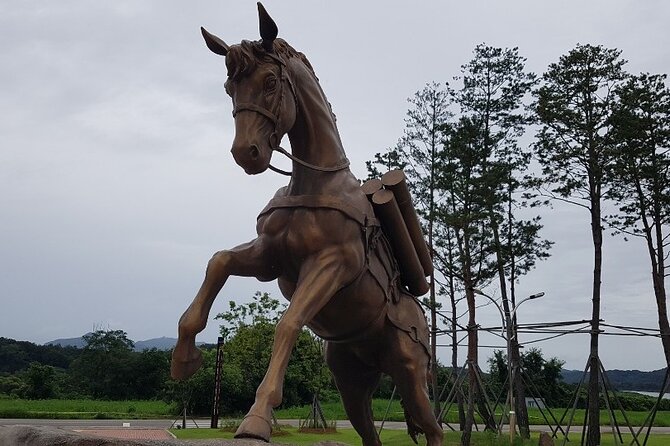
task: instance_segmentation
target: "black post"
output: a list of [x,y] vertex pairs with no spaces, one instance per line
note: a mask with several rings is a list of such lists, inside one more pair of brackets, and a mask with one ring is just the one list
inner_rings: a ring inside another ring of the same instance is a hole
[[221,377],[223,361],[223,351],[224,337],[218,337],[217,348],[217,352],[215,370],[214,395],[210,427],[214,429],[218,427],[220,404],[220,393]]

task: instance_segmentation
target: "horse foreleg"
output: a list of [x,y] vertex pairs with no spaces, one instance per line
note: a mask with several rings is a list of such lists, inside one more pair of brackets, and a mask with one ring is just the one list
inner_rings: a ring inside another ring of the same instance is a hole
[[178,340],[172,354],[171,374],[174,379],[185,379],[193,375],[200,367],[202,363],[202,354],[195,344],[195,336],[205,328],[211,307],[217,295],[227,280],[231,275],[242,276],[254,276],[267,280],[272,270],[268,265],[264,255],[264,243],[262,238],[258,238],[250,242],[239,246],[230,250],[217,252],[211,259],[208,264],[204,280],[193,301],[180,318],[178,326]]
[[342,259],[358,258],[350,252],[344,252],[343,248],[331,248],[323,251],[316,257],[305,262],[301,268],[298,283],[288,308],[276,326],[271,358],[264,378],[257,390],[254,404],[237,430],[235,438],[253,438],[269,441],[271,430],[270,420],[272,408],[277,406],[282,402],[283,382],[290,355],[301,330],[323,307],[331,299],[335,293],[354,278],[358,271],[357,265],[346,264]]

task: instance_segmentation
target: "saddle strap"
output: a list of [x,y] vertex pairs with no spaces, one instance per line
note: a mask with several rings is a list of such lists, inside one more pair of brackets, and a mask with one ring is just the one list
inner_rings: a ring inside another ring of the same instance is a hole
[[339,211],[355,221],[363,227],[380,226],[380,224],[376,217],[367,214],[363,211],[352,205],[334,196],[328,195],[297,195],[293,196],[281,196],[273,198],[260,213],[258,219],[276,209],[285,208],[320,208],[331,209]]

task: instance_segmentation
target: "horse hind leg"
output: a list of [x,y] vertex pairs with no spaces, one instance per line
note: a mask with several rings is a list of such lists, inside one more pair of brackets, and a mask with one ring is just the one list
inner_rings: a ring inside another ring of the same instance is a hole
[[361,438],[363,446],[382,446],[374,424],[372,409],[372,396],[378,385],[382,373],[372,369],[360,361],[347,349],[345,345],[326,343],[326,361],[332,372],[350,422]]
[[428,395],[427,381],[428,375],[428,356],[421,345],[411,340],[407,334],[392,327],[387,328],[395,333],[390,335],[398,339],[393,348],[394,353],[384,360],[384,369],[392,378],[402,399],[408,427],[408,432],[416,443],[416,435],[423,432],[426,436],[427,446],[442,446],[443,432],[434,415]]

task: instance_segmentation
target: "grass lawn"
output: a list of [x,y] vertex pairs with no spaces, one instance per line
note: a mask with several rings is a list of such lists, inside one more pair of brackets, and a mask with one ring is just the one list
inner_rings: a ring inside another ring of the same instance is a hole
[[[48,418],[71,419],[130,419],[169,418],[175,416],[175,407],[162,401],[109,401],[87,400],[40,400],[6,399],[0,398],[0,418]],[[322,402],[324,414],[328,420],[341,420],[347,418],[341,402]],[[277,419],[304,419],[310,411],[309,406],[276,410]],[[392,402],[388,415],[387,420],[404,421],[403,411],[398,400]],[[387,410],[388,400],[375,399],[373,403],[374,414],[379,421]],[[648,412],[627,412],[628,419],[635,426],[640,426],[645,420]],[[670,426],[670,411],[657,413],[654,426]],[[547,424],[538,410],[529,409],[530,424]],[[583,424],[585,410],[577,410],[572,423],[573,427]],[[450,423],[457,423],[457,412],[454,405],[445,418]],[[601,424],[605,425],[609,424],[609,415],[603,410],[601,417]],[[554,416],[560,420],[565,409],[553,409]],[[617,415],[617,419],[620,425],[625,425],[624,417]],[[567,424],[569,413],[562,424]]]
[[[353,429],[338,429],[338,433],[330,434],[299,434],[295,428],[283,428],[283,435],[272,435],[272,443],[292,444],[299,446],[307,446],[319,442],[329,440],[356,446],[361,445],[361,440]],[[170,431],[179,439],[233,439],[233,433],[215,429],[174,429]],[[415,446],[404,430],[383,430],[381,437],[384,446]],[[509,446],[509,438],[506,434],[499,438],[488,433],[473,432],[471,446]],[[647,446],[667,446],[670,441],[670,435],[660,435],[650,436]],[[443,443],[446,446],[460,446],[460,432],[445,432],[445,439]],[[538,434],[533,434],[530,440],[522,443],[519,438],[516,446],[536,446],[538,441]],[[611,434],[603,434],[601,446],[617,446]],[[579,442],[579,435],[571,436],[571,444]],[[631,436],[624,436],[624,444],[630,444]],[[425,446],[425,438],[419,437],[419,446]]]
[[[360,436],[352,429],[338,429],[337,433],[324,434],[300,433],[294,428],[283,428],[280,435],[273,435],[271,440],[273,443],[290,444],[300,446],[308,446],[321,441],[334,441],[356,446],[361,444]],[[170,431],[179,439],[232,439],[234,433],[220,430],[208,429],[189,429],[183,430],[175,429]],[[403,430],[383,430],[381,437],[382,443],[386,446],[415,446],[410,437]],[[487,433],[473,432],[472,446],[497,446],[495,438]],[[444,445],[453,446],[460,445],[460,433],[445,432],[445,438]],[[524,445],[537,445],[537,435]],[[425,437],[419,437],[419,445],[425,445]],[[506,446],[510,443],[506,435],[502,444]]]
[[[310,406],[301,406],[303,407],[281,408],[275,411],[276,417],[280,419],[303,419],[310,413]],[[321,402],[322,407],[325,417],[329,420],[339,420],[347,418],[341,402]],[[395,400],[391,405],[386,419],[392,421],[404,421],[403,411],[399,401]],[[373,399],[373,410],[376,419],[381,420],[386,412],[389,400]],[[648,414],[647,412],[625,412],[632,425],[639,426],[644,422]],[[528,409],[530,424],[540,425],[547,424],[540,411],[536,409]],[[659,411],[656,416],[654,426],[670,426],[670,411]],[[448,423],[458,423],[458,415],[456,405],[452,405],[445,418]],[[577,409],[575,413],[572,424],[573,426],[582,424],[585,417],[585,409]],[[552,409],[552,413],[557,420],[561,420],[566,409]],[[604,409],[601,413],[601,425],[609,425],[609,415]],[[625,420],[619,411],[615,415],[619,425],[625,425]],[[563,421],[563,425],[567,424],[571,413],[568,413]],[[500,408],[498,408],[496,419],[500,417]],[[550,416],[545,409],[545,416]],[[548,424],[556,424],[552,422]]]
[[174,415],[174,406],[161,401],[110,401],[88,400],[35,400],[13,399],[0,399],[0,418],[43,418],[66,419],[133,419],[168,418]]

